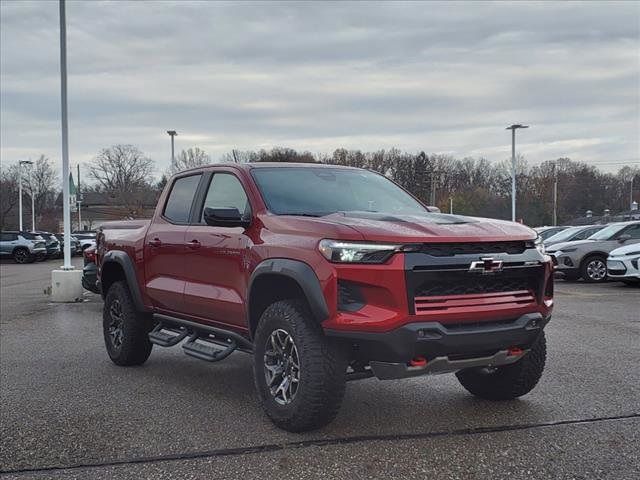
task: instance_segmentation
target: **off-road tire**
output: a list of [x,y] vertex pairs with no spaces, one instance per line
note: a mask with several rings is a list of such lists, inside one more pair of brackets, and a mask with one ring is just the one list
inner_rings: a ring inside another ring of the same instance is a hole
[[[595,255],[591,255],[583,260],[580,266],[580,274],[584,281],[590,283],[601,283],[607,281],[606,266],[606,257],[597,254]],[[590,266],[593,262],[600,262],[604,267],[604,275],[601,279],[597,279],[593,278],[589,275],[588,270]]]
[[535,387],[541,377],[546,362],[546,340],[543,331],[533,345],[529,353],[516,363],[495,368],[489,371],[483,368],[475,368],[463,370],[456,373],[457,378],[465,389],[474,395],[484,399],[493,400],[510,400],[527,394]]
[[[331,422],[338,413],[345,392],[346,382],[347,359],[344,349],[335,341],[325,336],[319,323],[312,315],[305,301],[294,299],[278,301],[270,305],[262,314],[254,336],[254,373],[255,383],[259,398],[266,413],[277,427],[293,432],[307,431],[319,428]],[[299,365],[299,383],[290,403],[283,405],[278,403],[267,384],[265,369],[267,342],[270,342],[271,334],[278,330],[283,330],[291,336],[297,350]]]
[[[116,365],[123,366],[141,365],[146,361],[150,354],[153,346],[149,339],[148,334],[152,326],[151,320],[144,315],[136,311],[130,292],[125,282],[117,281],[110,286],[105,298],[103,312],[103,329],[105,345],[110,358]],[[116,343],[112,328],[114,321],[121,325],[121,332],[120,341]],[[119,308],[121,322],[118,322],[115,313]],[[117,303],[119,307],[115,308]]]
[[31,263],[34,261],[34,257],[27,248],[16,248],[13,252],[13,258],[16,263],[21,264]]

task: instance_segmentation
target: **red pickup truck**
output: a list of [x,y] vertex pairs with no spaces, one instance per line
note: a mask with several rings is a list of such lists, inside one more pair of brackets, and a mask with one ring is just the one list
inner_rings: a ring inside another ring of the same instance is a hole
[[104,299],[103,329],[108,356],[118,365],[139,365],[146,361],[154,345],[168,347],[181,343],[185,353],[214,363],[239,350],[253,355],[255,385],[266,414],[277,426],[292,431],[310,430],[328,424],[338,413],[347,380],[375,376],[381,380],[454,372],[464,388],[479,397],[496,400],[511,399],[527,394],[538,382],[544,367],[546,352],[544,331],[553,307],[552,262],[544,253],[534,231],[517,223],[436,213],[384,176],[362,169],[321,165],[255,163],[214,165],[181,172],[168,182],[151,221],[108,222],[100,230],[97,243],[98,284]]

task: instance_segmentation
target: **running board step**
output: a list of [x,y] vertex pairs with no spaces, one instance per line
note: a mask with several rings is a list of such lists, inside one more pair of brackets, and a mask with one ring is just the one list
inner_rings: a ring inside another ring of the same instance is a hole
[[237,345],[233,339],[217,339],[210,336],[202,336],[192,335],[183,345],[184,353],[199,359],[211,362],[216,362],[224,359],[237,349]]
[[182,341],[188,335],[188,331],[183,328],[173,328],[165,326],[162,324],[158,324],[148,335],[151,343],[164,347],[170,347],[175,345]]

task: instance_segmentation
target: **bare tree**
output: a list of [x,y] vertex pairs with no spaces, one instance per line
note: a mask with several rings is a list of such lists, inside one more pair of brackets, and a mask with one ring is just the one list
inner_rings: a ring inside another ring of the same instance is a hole
[[8,168],[0,170],[0,224],[3,229],[10,227],[8,220],[9,215],[18,203],[19,190],[18,181],[18,164],[13,164]]
[[257,161],[257,154],[252,151],[242,151],[235,149],[222,155],[221,161],[225,163],[248,163],[252,162]]
[[143,197],[151,188],[150,181],[154,166],[154,162],[135,146],[118,144],[101,150],[89,166],[89,176],[96,181],[100,189],[113,198],[116,202],[125,207],[132,215],[137,211],[142,203]]
[[203,150],[197,147],[186,149],[181,151],[172,163],[169,173],[174,174],[184,170],[209,164],[211,160],[208,154]]
[[29,175],[24,176],[26,190],[30,193],[34,195],[34,199],[36,212],[41,214],[45,209],[53,207],[57,191],[56,187],[58,180],[58,176],[49,158],[43,155],[41,155],[34,163],[30,170]]

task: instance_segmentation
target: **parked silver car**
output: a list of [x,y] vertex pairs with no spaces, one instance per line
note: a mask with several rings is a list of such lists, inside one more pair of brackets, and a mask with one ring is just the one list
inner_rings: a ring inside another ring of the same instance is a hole
[[640,221],[630,221],[611,224],[584,240],[560,243],[551,246],[546,249],[547,253],[555,257],[556,271],[562,273],[567,280],[575,280],[581,277],[588,282],[604,282],[607,278],[607,259],[609,252],[621,246],[640,243]]
[[28,232],[10,231],[0,232],[0,255],[3,257],[12,257],[16,263],[30,263],[37,259],[46,258],[47,251],[45,241],[40,235]]
[[555,244],[560,243],[586,239],[604,228],[607,225],[589,225],[587,226],[581,226],[569,227],[549,237],[543,241],[545,248]]
[[569,227],[563,226],[544,226],[542,227],[538,227],[534,228],[541,240],[544,241],[554,235],[568,228]]

